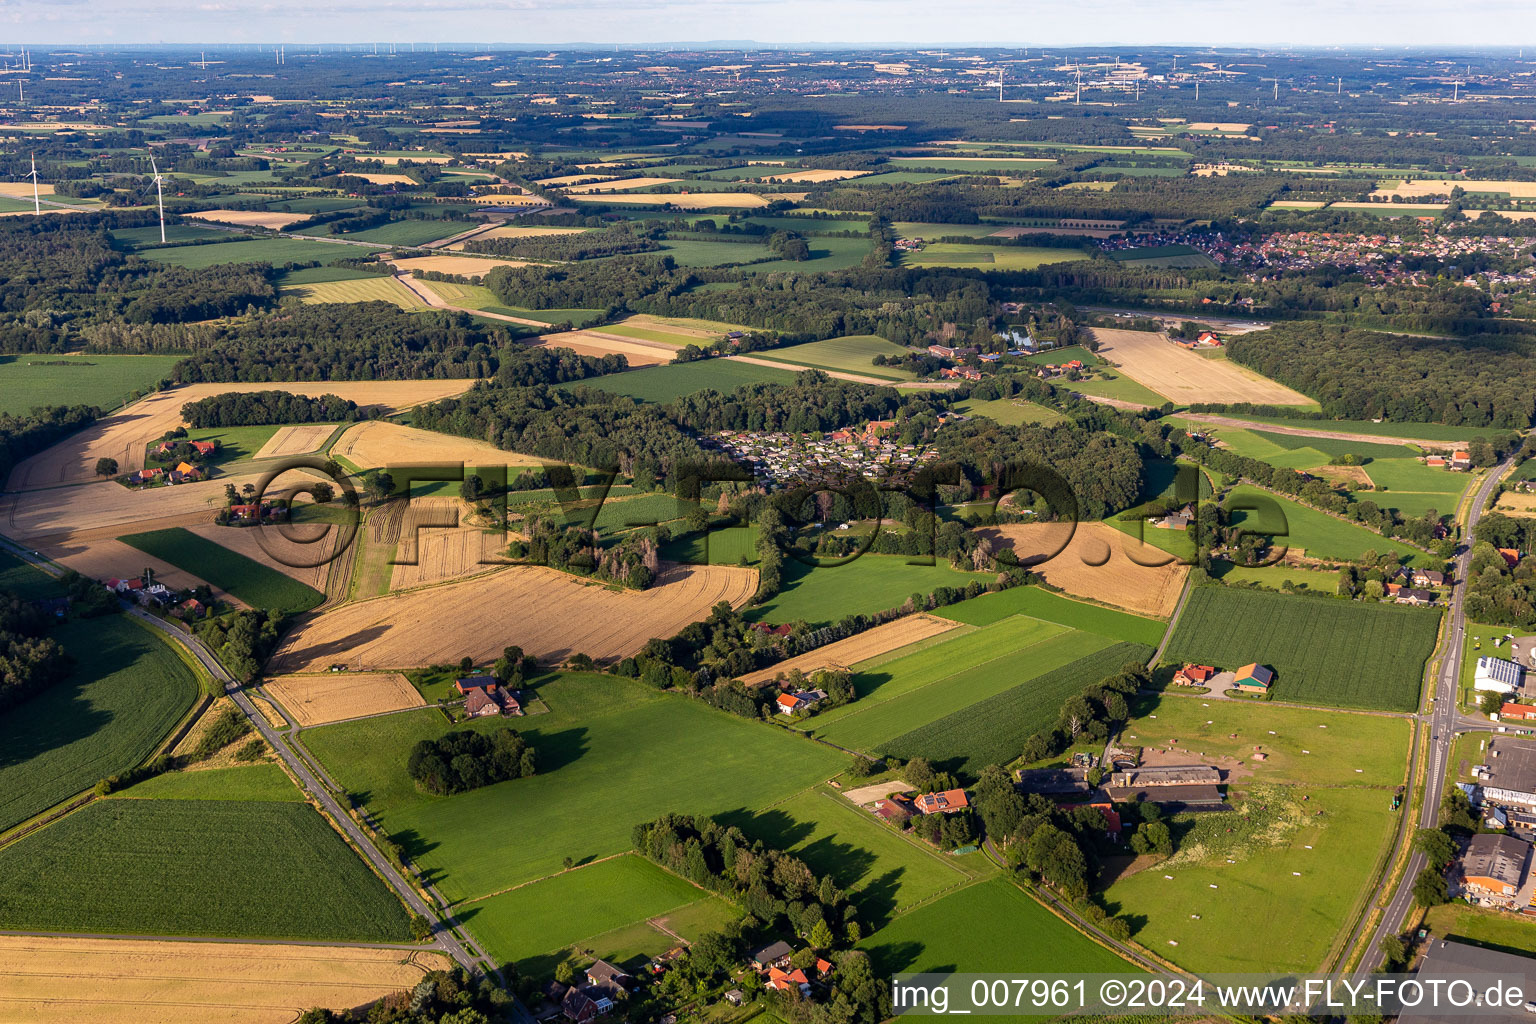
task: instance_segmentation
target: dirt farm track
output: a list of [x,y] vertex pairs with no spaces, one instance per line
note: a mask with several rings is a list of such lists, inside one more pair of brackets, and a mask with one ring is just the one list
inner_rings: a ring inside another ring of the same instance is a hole
[[512,566],[460,582],[422,588],[303,616],[281,643],[268,667],[274,673],[325,671],[333,664],[344,664],[354,671],[378,671],[457,661],[466,655],[481,663],[495,659],[506,645],[516,643],[544,664],[556,664],[577,652],[608,662],[634,653],[650,638],[672,636],[689,623],[705,618],[712,606],[722,600],[740,608],[756,590],[757,575],[754,569],[717,566],[667,566],[654,587],[644,591],[623,590],[539,566]]
[[414,986],[429,971],[447,968],[447,958],[428,951],[297,945],[0,936],[0,1024],[290,1024],[303,1010],[315,1006],[358,1008],[390,993]]

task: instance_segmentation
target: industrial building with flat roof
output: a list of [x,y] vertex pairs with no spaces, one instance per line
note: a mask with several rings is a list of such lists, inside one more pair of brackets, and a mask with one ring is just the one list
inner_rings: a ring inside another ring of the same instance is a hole
[[1499,804],[1536,808],[1536,744],[1499,737],[1490,740],[1483,763],[1474,769],[1483,800]]

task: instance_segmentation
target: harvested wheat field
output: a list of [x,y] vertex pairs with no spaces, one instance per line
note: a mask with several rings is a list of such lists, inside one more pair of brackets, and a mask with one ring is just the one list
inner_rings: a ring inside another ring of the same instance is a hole
[[458,498],[427,497],[413,499],[404,510],[390,585],[391,590],[401,590],[485,572],[499,566],[512,564],[504,552],[514,533],[487,529],[467,523],[469,508]]
[[769,682],[795,668],[807,675],[817,670],[831,666],[849,666],[957,628],[959,623],[924,614],[909,615],[741,677],[740,681],[750,687]]
[[272,672],[287,673],[327,670],[332,663],[343,663],[357,671],[393,670],[457,661],[466,655],[481,663],[495,659],[507,644],[517,644],[544,664],[557,664],[579,651],[605,663],[632,654],[654,636],[672,636],[688,624],[706,618],[712,606],[722,600],[740,608],[757,589],[757,575],[754,569],[716,566],[667,566],[654,587],[644,591],[624,590],[539,566],[514,566],[470,580],[409,591],[303,616],[281,643],[269,666]]
[[596,179],[609,180],[617,179],[618,175],[611,175],[587,173],[578,173],[538,179],[537,184],[548,187],[554,187],[570,185],[579,182],[592,182]]
[[1505,492],[1498,497],[1495,507],[1497,511],[1516,517],[1536,517],[1536,493]]
[[416,270],[476,278],[499,266],[523,266],[528,264],[522,261],[467,256],[435,255],[392,260],[388,262],[399,270],[407,272]]
[[404,174],[392,173],[362,173],[348,170],[347,175],[364,179],[373,184],[394,184],[415,185],[415,180]]
[[1186,126],[1189,130],[1203,132],[1246,133],[1252,125],[1248,123],[1226,122],[1194,122]]
[[754,193],[701,192],[697,193],[628,193],[593,195],[579,194],[568,194],[569,198],[576,201],[594,201],[615,204],[636,204],[667,205],[677,209],[754,208],[768,205],[771,200],[791,199],[791,194],[781,193],[768,197]]
[[260,480],[250,474],[209,481],[135,491],[111,482],[17,493],[0,500],[0,530],[15,538],[37,542],[38,538],[98,531],[113,537],[150,528],[146,523],[174,521],[171,525],[212,521],[217,511],[225,506],[224,485],[227,481],[238,487]]
[[[1101,522],[1079,523],[1067,545],[1050,559],[1029,567],[1052,585],[1066,592],[1156,618],[1168,618],[1172,614],[1190,567],[1179,564],[1155,565],[1173,557],[1166,552],[1143,543]],[[1061,545],[1068,524],[1020,524],[986,528],[977,532],[995,544],[1014,548],[1022,561],[1029,562],[1030,556],[1044,557]]]
[[1449,196],[1452,190],[1459,187],[1469,193],[1467,200],[1475,201],[1475,193],[1506,193],[1512,198],[1536,198],[1536,181],[1493,180],[1405,179],[1398,181],[1393,188],[1379,188],[1372,192],[1373,196],[1413,199],[1428,196]]
[[306,1009],[317,1006],[340,1009],[359,1008],[391,993],[415,987],[426,973],[452,966],[446,957],[432,951],[303,945],[0,936],[0,1024],[289,1024]]
[[844,180],[859,177],[872,173],[866,170],[816,169],[787,169],[766,174],[763,180],[772,179],[779,181],[806,183],[815,183]]
[[591,229],[579,227],[544,227],[513,225],[500,225],[477,232],[472,236],[448,244],[442,248],[451,251],[462,250],[468,240],[479,241],[495,239],[539,237],[586,232]]
[[[0,196],[23,199],[31,199],[34,195],[34,186],[29,180],[20,182],[0,182]],[[55,188],[53,184],[39,183],[35,191],[38,196],[55,196]]]
[[658,365],[671,362],[675,359],[676,351],[654,344],[599,332],[579,330],[541,336],[532,343],[535,347],[552,348],[568,348],[581,355],[598,356],[617,354],[625,356],[631,368]]
[[185,216],[205,221],[240,226],[252,226],[280,230],[298,222],[310,219],[311,214],[250,210],[211,210],[190,213]]
[[322,593],[326,591],[330,553],[341,531],[338,526],[317,524],[269,524],[261,526],[223,526],[207,523],[187,528],[190,532],[280,572]]
[[[441,464],[462,463],[471,468],[486,468],[496,466],[529,466],[542,464],[538,458],[500,449],[486,442],[376,420],[358,423],[343,433],[331,450],[333,456],[340,456],[362,468],[426,466]],[[397,477],[397,485],[405,482]]]
[[144,467],[145,445],[183,422],[181,410],[186,403],[222,393],[280,390],[311,397],[333,394],[367,406],[378,406],[389,413],[464,392],[473,382],[467,379],[411,381],[339,381],[190,384],[153,394],[73,435],[17,465],[11,472],[7,489],[19,490],[95,480],[94,467],[100,457],[116,458],[120,473],[130,473]]
[[425,706],[425,702],[414,686],[400,673],[327,673],[322,674],[278,676],[264,683],[263,688],[302,728],[383,713]]
[[498,206],[542,206],[549,205],[547,201],[539,196],[523,193],[492,193],[466,197],[469,201],[479,204]]
[[563,189],[566,193],[572,195],[612,190],[627,191],[654,186],[675,184],[680,180],[675,178],[638,176],[614,180],[601,181],[582,185],[576,185]]
[[1127,375],[1177,404],[1204,402],[1245,402],[1276,405],[1304,405],[1313,403],[1308,397],[1225,360],[1210,359],[1172,344],[1163,333],[1097,328],[1091,330],[1100,343],[1098,355],[1120,366]]
[[[84,537],[71,534],[33,543],[37,551],[59,564],[94,579],[126,578],[138,577],[145,569],[153,570],[155,581],[174,589],[184,589],[207,585],[207,581],[109,536]],[[243,602],[210,585],[215,597],[237,607],[247,607]]]
[[336,428],[337,424],[304,424],[280,427],[253,457],[260,459],[304,455],[318,450]]

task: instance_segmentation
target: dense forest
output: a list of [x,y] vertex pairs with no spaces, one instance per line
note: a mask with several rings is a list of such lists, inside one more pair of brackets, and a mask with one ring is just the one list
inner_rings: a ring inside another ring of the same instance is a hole
[[347,422],[367,417],[370,413],[352,401],[330,394],[312,398],[278,390],[250,392],[227,392],[182,405],[182,416],[190,427],[199,428],[270,424],[289,424]]
[[435,739],[422,739],[412,748],[407,761],[407,772],[414,781],[429,793],[444,796],[508,780],[533,776],[536,770],[535,750],[515,729],[504,726],[488,733],[466,730],[451,731]]
[[1529,427],[1536,412],[1536,374],[1529,351],[1488,338],[1465,340],[1411,337],[1316,323],[1288,323],[1263,332],[1233,337],[1228,344],[1230,358],[1318,400],[1326,414],[1337,417],[1523,429]]
[[0,591],[0,712],[25,700],[62,679],[70,667],[70,659],[56,640],[45,635],[55,617],[8,591]]

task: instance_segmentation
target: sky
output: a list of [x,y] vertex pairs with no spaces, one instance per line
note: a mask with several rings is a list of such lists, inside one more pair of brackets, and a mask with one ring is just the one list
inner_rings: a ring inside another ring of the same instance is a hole
[[81,43],[444,42],[591,43],[626,44],[727,40],[776,44],[1025,45],[1238,45],[1253,44],[1421,46],[1519,45],[1528,42],[1536,55],[1536,19],[1529,0],[1477,0],[1456,5],[1453,16],[1440,0],[1203,0],[953,0],[0,0],[0,46]]

